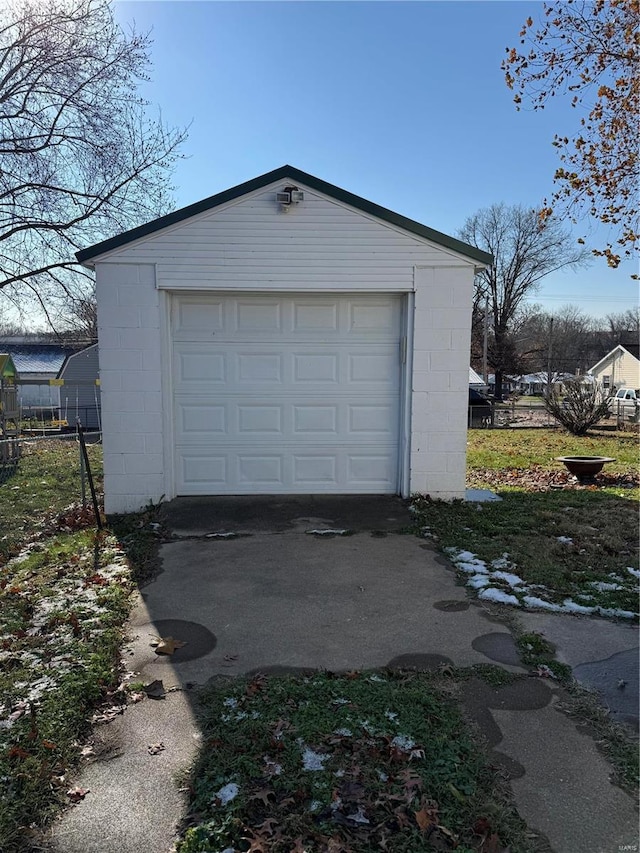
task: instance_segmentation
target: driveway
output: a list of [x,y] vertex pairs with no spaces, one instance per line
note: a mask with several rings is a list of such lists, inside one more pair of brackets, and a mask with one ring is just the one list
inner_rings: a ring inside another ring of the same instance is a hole
[[[52,847],[60,853],[128,853],[138,849],[169,850],[184,803],[173,777],[187,768],[200,739],[191,704],[194,688],[219,675],[316,669],[343,670],[384,667],[420,668],[495,663],[514,672],[523,672],[509,627],[493,607],[469,598],[449,565],[428,542],[408,532],[412,518],[406,503],[394,497],[309,498],[178,499],[163,507],[164,521],[176,537],[161,546],[162,573],[143,589],[132,622],[132,641],[125,660],[136,681],[162,680],[166,695],[164,702],[143,701],[98,734],[110,761],[98,761],[84,770],[79,782],[93,794],[56,824]],[[526,678],[504,688],[493,688],[473,677],[465,690],[465,708],[484,733],[495,762],[510,776],[520,814],[559,852],[617,850],[619,845],[637,843],[635,804],[629,796],[609,783],[610,768],[590,736],[557,709],[559,687],[544,678]],[[186,642],[171,656],[156,656],[150,643],[159,636]],[[167,749],[150,757],[146,746],[161,740]],[[632,634],[624,634],[613,645],[627,649]]]

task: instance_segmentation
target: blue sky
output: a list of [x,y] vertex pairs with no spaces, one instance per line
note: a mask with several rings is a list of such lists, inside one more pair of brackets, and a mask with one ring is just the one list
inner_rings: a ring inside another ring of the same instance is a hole
[[[152,30],[152,81],[144,86],[143,95],[161,108],[165,122],[192,126],[175,174],[177,206],[181,207],[288,163],[445,233],[455,234],[470,214],[497,201],[535,206],[552,191],[552,177],[558,161],[551,143],[555,132],[569,135],[580,117],[560,98],[545,112],[516,111],[499,66],[507,48],[516,45],[524,18],[540,14],[540,2],[193,2],[186,0],[123,2],[116,3],[117,18],[125,26],[134,21],[138,30]],[[588,269],[551,274],[533,299],[552,311],[573,303],[595,317],[637,305],[637,285],[629,278],[637,265],[630,262],[613,271],[596,259]],[[602,241],[606,233],[586,221],[576,227],[576,234],[592,232]]]

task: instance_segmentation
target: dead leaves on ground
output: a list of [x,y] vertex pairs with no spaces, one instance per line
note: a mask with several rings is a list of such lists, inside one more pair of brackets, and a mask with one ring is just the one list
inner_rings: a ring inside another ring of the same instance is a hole
[[563,470],[549,470],[540,466],[533,465],[527,469],[517,468],[494,469],[484,468],[472,468],[469,472],[469,479],[475,484],[490,488],[498,488],[502,486],[510,486],[524,489],[528,492],[542,492],[562,488],[581,490],[592,490],[600,486],[629,488],[638,487],[640,483],[640,475],[633,472],[618,474],[606,472],[601,472],[597,477],[596,481],[598,485],[582,486],[578,484],[574,476]]
[[187,643],[169,636],[165,638],[157,638],[149,644],[154,648],[156,655],[173,655],[176,650],[184,647]]
[[86,789],[79,786],[75,786],[67,791],[67,796],[72,803],[77,803],[83,800],[90,791],[89,789]]

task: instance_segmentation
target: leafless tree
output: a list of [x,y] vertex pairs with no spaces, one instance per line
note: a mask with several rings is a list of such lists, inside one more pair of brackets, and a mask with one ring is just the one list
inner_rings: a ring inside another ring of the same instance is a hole
[[0,294],[22,317],[36,304],[52,323],[57,315],[58,300],[85,294],[92,284],[91,276],[74,262],[74,251],[169,211],[171,188],[167,182],[186,131],[169,128],[160,120],[149,117],[148,105],[138,94],[138,85],[148,77],[150,41],[148,35],[124,32],[114,19],[110,0],[9,0],[0,5]]
[[545,408],[572,434],[578,436],[585,435],[590,428],[608,416],[607,391],[598,383],[586,381],[582,378],[566,381],[562,389],[556,386],[551,391],[544,399]]
[[588,254],[583,248],[577,247],[561,224],[552,218],[542,223],[535,209],[501,204],[496,204],[479,211],[467,220],[459,233],[460,239],[494,256],[494,263],[492,267],[481,272],[476,280],[476,301],[480,304],[488,295],[491,326],[489,341],[489,361],[494,369],[496,382],[496,397],[502,398],[502,376],[516,368],[517,344],[513,328],[513,321],[524,299],[535,291],[540,281],[551,272],[567,267],[576,267],[586,262]]

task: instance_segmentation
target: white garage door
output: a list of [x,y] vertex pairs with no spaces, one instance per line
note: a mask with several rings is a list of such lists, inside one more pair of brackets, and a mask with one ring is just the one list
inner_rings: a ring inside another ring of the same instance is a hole
[[402,298],[394,296],[255,296],[174,296],[172,312],[173,372],[177,494],[396,493],[398,485],[398,444],[400,401],[400,339]]

